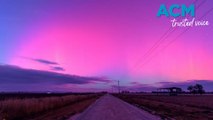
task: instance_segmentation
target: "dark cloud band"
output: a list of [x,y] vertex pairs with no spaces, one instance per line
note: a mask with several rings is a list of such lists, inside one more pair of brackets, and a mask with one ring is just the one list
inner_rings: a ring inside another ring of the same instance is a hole
[[65,74],[58,73],[45,71],[30,69],[24,69],[16,66],[6,65],[0,65],[0,84],[28,84],[41,83],[58,84],[85,84],[99,82],[105,82],[107,83],[111,81],[109,80],[96,77],[85,77],[73,75]]

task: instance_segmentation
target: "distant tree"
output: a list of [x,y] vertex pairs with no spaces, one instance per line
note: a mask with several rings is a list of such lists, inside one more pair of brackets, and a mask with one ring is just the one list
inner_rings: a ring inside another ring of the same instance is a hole
[[190,93],[192,93],[194,86],[190,85],[189,87],[188,85],[187,91],[188,89]]
[[201,94],[205,93],[205,91],[202,85],[201,84],[197,84],[193,86],[193,85],[188,86],[187,91],[188,89],[190,93],[197,94]]
[[205,92],[202,85],[198,84],[197,83],[194,87],[197,93],[201,94],[205,93]]

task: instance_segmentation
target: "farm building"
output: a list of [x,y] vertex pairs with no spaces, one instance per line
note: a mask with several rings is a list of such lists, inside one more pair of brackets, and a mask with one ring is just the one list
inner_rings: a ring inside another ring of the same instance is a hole
[[169,87],[165,88],[158,88],[156,92],[155,90],[153,93],[162,94],[167,94],[165,95],[169,94],[167,95],[173,95],[171,96],[176,95],[177,95],[181,93],[182,91],[182,89],[178,87]]

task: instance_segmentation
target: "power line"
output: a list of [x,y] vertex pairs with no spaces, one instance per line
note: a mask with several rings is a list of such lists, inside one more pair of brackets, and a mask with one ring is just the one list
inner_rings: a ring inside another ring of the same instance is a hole
[[[172,40],[163,48],[159,51],[162,51],[165,49],[174,42],[185,33],[190,29],[190,27],[186,29],[177,36]],[[212,11],[213,11],[213,7],[210,9],[201,17],[198,19],[202,19],[203,18],[207,15]],[[153,56],[149,59],[148,58],[148,62],[147,60],[143,65],[142,63],[141,67],[152,60],[155,56]],[[161,52],[157,52],[159,53]]]
[[[173,26],[171,26],[168,31],[164,34],[163,35],[151,48],[151,50],[150,48],[146,54],[145,52],[145,56],[144,54],[143,58],[147,58],[159,47],[161,43],[165,41],[167,37],[168,38],[174,31],[175,33],[176,28],[174,29],[170,32],[169,32],[172,27]],[[204,0],[202,3],[197,6],[197,9],[206,1]],[[193,2],[195,3],[198,1],[196,0]],[[165,39],[160,39],[163,38]]]
[[[162,37],[147,51],[149,52],[146,52],[143,56],[144,59],[148,59],[148,57],[150,57],[153,53],[154,51],[155,53],[156,49],[158,49],[162,42],[163,42],[174,32],[175,32],[176,29],[174,29],[170,32],[169,32],[172,27],[171,26],[168,30],[167,32],[166,30],[166,34],[165,32]],[[197,9],[199,9],[201,5],[202,6],[206,1],[206,0],[202,1],[196,8]],[[196,0],[193,2],[195,3],[198,1]],[[136,63],[135,67],[137,65]],[[165,39],[160,39],[163,38]]]
[[[136,70],[133,70],[133,71],[137,70],[135,69],[138,65],[139,64],[141,63],[141,60],[140,59],[148,59],[148,61],[146,61],[142,64],[140,65],[138,66],[142,66],[144,65],[150,61],[151,61],[154,56],[153,56],[149,59],[147,58],[153,54],[153,52],[155,52],[158,47],[159,49],[160,43],[161,45],[163,41],[164,42],[174,31],[175,33],[176,27],[174,30],[170,25],[170,28],[160,37],[161,38],[157,40],[159,41],[156,41],[152,47],[141,57],[140,58],[136,64],[133,66],[134,68],[132,68]],[[176,38],[169,42],[170,43],[165,46],[167,47],[164,47],[164,48],[159,51],[161,51],[165,49],[171,44],[178,38],[184,34],[184,33],[188,31],[189,28],[185,30],[177,36],[176,37]],[[203,0],[197,7],[196,5],[196,9],[199,9],[206,1],[207,0]],[[213,8],[211,9],[200,18],[203,18],[204,17],[211,12]],[[192,3],[196,4],[198,0],[196,0]],[[172,29],[172,31],[170,31],[171,29]],[[121,77],[122,79],[122,76]]]
[[[159,38],[161,39],[158,39],[150,49],[142,56],[141,56],[134,66],[135,67],[138,65],[136,64],[140,64],[141,59],[148,57],[149,55],[153,53],[154,50],[158,48],[163,41],[173,33],[176,29],[172,29],[172,26],[170,26],[170,28]],[[197,4],[195,3],[199,0],[196,0],[192,3]],[[198,9],[203,2],[196,8]],[[171,28],[172,30],[170,33]]]

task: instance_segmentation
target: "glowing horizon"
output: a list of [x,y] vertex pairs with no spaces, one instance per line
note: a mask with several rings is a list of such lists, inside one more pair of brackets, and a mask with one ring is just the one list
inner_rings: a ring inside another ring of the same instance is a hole
[[[168,42],[176,38],[185,28],[171,28],[176,30],[170,36],[169,35],[154,53],[149,57],[144,56],[147,52],[161,37],[171,26],[169,18],[163,17],[157,18],[156,14],[161,3],[165,3],[165,1],[122,1],[98,1],[94,2],[84,1],[72,1],[64,0],[63,2],[55,0],[53,1],[46,1],[41,4],[37,1],[29,2],[26,1],[9,3],[11,2],[2,2],[0,10],[4,12],[0,19],[2,27],[0,29],[3,33],[0,38],[4,43],[0,45],[2,49],[0,56],[0,63],[9,64],[19,66],[26,68],[56,72],[75,75],[105,77],[112,80],[121,80],[123,85],[128,85],[132,82],[137,82],[143,84],[153,84],[166,81],[173,82],[184,82],[188,80],[213,80],[212,67],[213,69],[213,58],[212,49],[213,42],[211,36],[213,29],[211,25],[213,21],[211,12],[204,19],[210,21],[210,26],[200,27],[194,27],[182,35],[165,49]],[[206,1],[196,12],[196,17],[198,18],[211,8],[212,1]],[[58,63],[57,65],[48,65],[34,60],[36,59],[46,60]],[[182,0],[175,3],[189,4],[195,1]],[[99,84],[95,84],[87,86],[98,88]],[[167,1],[166,4],[171,5],[174,1]],[[196,5],[200,5],[202,1],[198,1]]]

